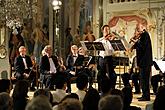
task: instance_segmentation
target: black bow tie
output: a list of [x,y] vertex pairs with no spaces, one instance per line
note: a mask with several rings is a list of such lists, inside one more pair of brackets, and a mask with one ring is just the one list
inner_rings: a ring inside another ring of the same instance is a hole
[[25,58],[25,56],[22,56],[20,57]]

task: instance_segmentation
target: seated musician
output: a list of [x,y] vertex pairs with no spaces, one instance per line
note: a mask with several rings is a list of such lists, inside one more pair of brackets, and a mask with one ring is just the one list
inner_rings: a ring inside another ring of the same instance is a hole
[[71,51],[69,55],[67,57],[66,62],[65,66],[66,64],[66,73],[69,80],[70,78],[70,82],[67,82],[67,85],[68,87],[66,92],[71,92],[71,83],[70,85],[71,81],[71,77],[72,79],[74,77],[76,73],[76,69],[74,63],[75,65],[75,62],[78,57],[78,49],[77,45],[72,45],[71,47]]
[[33,69],[32,66],[33,68],[32,62],[30,57],[26,55],[26,48],[23,46],[22,45],[19,49],[20,56],[19,54],[18,58],[17,56],[14,62],[14,66],[16,73],[15,72],[15,77],[17,80],[30,79],[32,82],[30,89],[33,90],[35,90],[35,77],[34,73],[32,69]]
[[72,45],[71,48],[71,53],[67,56],[66,63],[66,67],[67,71],[74,75],[75,75],[75,65],[74,67],[75,62],[78,57],[78,47],[76,45]]
[[[78,77],[81,72],[82,74],[81,70],[82,72],[84,64],[83,66],[83,64],[85,55],[84,51],[85,52],[83,48],[81,46],[78,50],[78,47],[76,45],[72,45],[71,48],[71,52],[68,56],[66,60],[66,71],[68,79],[72,80],[70,79],[74,78],[73,79],[77,77],[77,75]],[[71,87],[68,86],[71,84],[67,84],[68,87],[67,92],[70,92],[71,91]]]
[[84,50],[81,46],[78,50],[78,47],[76,45],[72,45],[71,48],[71,52],[68,56],[66,62],[66,67],[67,71],[71,73],[73,76],[77,76],[83,68],[84,64],[83,65],[84,61],[84,57],[86,57],[86,55]]
[[84,56],[84,60],[83,67],[84,65],[83,70],[83,72],[84,70],[86,74],[89,78],[88,77],[89,81],[89,86],[92,86],[93,84],[94,79],[95,81],[96,70],[97,72],[96,68],[97,69],[96,61],[96,57],[94,56],[88,56],[87,52],[83,47],[79,47],[78,52],[78,54]]
[[44,51],[45,51],[45,55],[41,57],[40,66],[40,75],[41,81],[44,85],[45,83],[45,87],[50,89],[54,89],[53,86],[55,84],[54,81],[56,73],[59,71],[59,64],[57,56],[52,55],[52,47],[50,45],[46,45],[48,46],[45,46]]

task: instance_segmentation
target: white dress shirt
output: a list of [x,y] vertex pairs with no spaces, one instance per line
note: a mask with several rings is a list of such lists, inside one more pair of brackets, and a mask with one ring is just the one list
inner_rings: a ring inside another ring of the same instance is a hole
[[50,73],[56,73],[56,71],[57,71],[54,63],[52,59],[53,58],[49,58],[50,68]]
[[21,58],[23,59],[23,64],[24,62],[25,69],[28,69],[25,57]]
[[78,54],[74,54],[76,55],[73,55],[73,62],[75,63],[78,57]]
[[114,51],[111,45],[109,40],[107,40],[102,37],[102,38],[97,39],[96,42],[102,42],[105,49],[105,51],[101,51],[99,52],[99,56],[102,56],[104,58],[106,56],[111,56],[112,55]]

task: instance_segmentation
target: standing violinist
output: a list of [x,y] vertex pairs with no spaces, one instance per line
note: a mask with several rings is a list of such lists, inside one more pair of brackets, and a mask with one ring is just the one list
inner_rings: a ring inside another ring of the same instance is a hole
[[138,32],[140,33],[136,35],[138,35],[138,39],[134,46],[135,50],[136,48],[137,60],[137,65],[139,68],[139,70],[141,78],[140,77],[141,83],[142,93],[142,97],[138,98],[140,102],[141,101],[150,101],[150,95],[149,82],[151,70],[152,62],[153,62],[152,57],[152,50],[151,41],[149,33],[145,30],[146,24],[147,23],[138,23],[137,28],[137,32]]
[[107,76],[110,80],[110,83],[111,87],[109,88],[115,88],[116,82],[116,76],[113,65],[112,56],[113,51],[114,51],[111,45],[109,40],[113,40],[115,37],[111,34],[110,33],[110,29],[109,25],[104,25],[102,28],[103,37],[100,38],[95,41],[98,42],[102,42],[105,49],[105,51],[101,51],[99,52],[98,65],[98,74],[97,78],[98,82],[98,89],[102,90],[101,89],[100,87],[101,85],[101,81],[107,78]]

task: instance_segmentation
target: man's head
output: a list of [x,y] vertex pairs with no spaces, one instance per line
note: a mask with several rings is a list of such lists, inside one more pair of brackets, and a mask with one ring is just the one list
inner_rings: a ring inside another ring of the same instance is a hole
[[11,87],[11,83],[9,79],[1,79],[0,82],[0,92],[5,92],[10,93]]
[[64,73],[58,73],[60,74],[56,76],[57,80],[55,81],[56,85],[56,89],[61,89],[65,90],[67,86],[67,80],[63,75],[59,75]]
[[88,76],[84,74],[86,73],[81,72],[83,73],[79,73],[82,74],[78,76],[76,80],[76,85],[79,90],[86,90],[88,85]]
[[137,25],[137,31],[142,32],[145,28],[146,30],[147,24],[147,22],[143,20],[144,21],[139,22]]
[[102,30],[103,36],[105,36],[109,34],[110,33],[110,29],[109,25],[104,25],[103,27],[102,25]]
[[43,57],[45,55],[46,55],[45,49],[43,49],[41,53]]
[[123,102],[120,96],[116,95],[108,95],[100,99],[98,106],[98,110],[122,110],[123,108]]
[[12,110],[13,106],[13,101],[9,94],[5,92],[1,92],[3,93],[0,93],[0,110]]
[[83,109],[83,105],[82,104],[79,100],[71,98],[69,98],[63,101],[63,102],[58,105],[58,109],[56,110],[82,110]]
[[51,56],[52,54],[52,49],[51,45],[47,45],[46,47],[45,45],[44,51],[45,49],[45,53],[47,56]]
[[72,45],[71,48],[72,55],[73,54],[77,54],[78,52],[78,47],[76,45]]
[[20,55],[22,56],[26,55],[26,47],[24,46],[20,46],[19,51]]
[[81,46],[78,50],[79,55],[85,55],[86,53],[85,49],[82,47]]
[[52,106],[49,101],[47,97],[43,95],[39,95],[39,96],[34,97],[27,105],[25,110],[52,110]]

